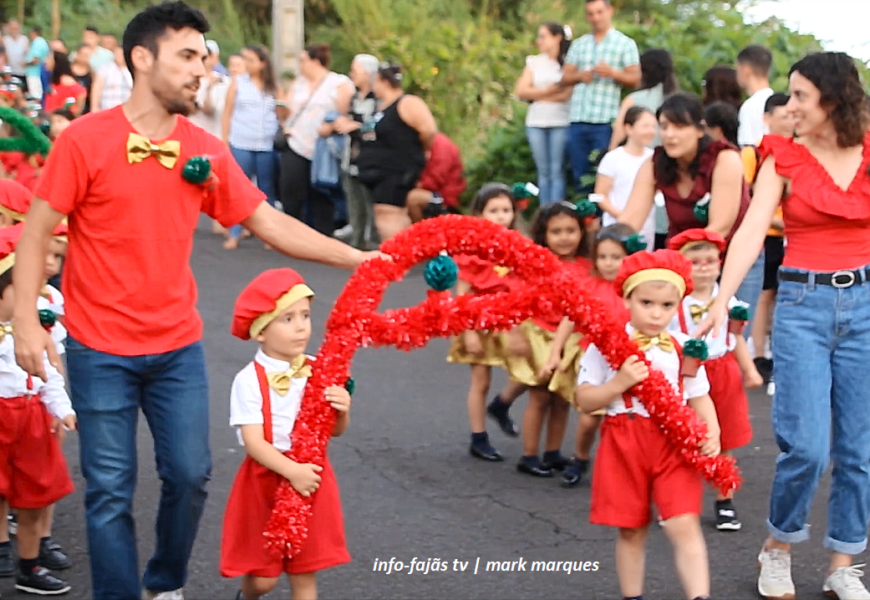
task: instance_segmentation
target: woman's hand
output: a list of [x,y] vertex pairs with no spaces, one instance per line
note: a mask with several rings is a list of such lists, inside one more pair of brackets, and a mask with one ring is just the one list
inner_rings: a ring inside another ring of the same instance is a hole
[[712,331],[712,338],[718,338],[720,332],[727,319],[727,303],[720,294],[714,301],[707,314],[698,326],[693,336],[698,339],[702,338]]

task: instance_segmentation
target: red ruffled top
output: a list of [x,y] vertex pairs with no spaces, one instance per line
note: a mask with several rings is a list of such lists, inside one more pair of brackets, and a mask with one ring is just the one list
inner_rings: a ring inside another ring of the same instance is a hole
[[[535,324],[544,329],[552,332],[556,331],[564,316],[562,312],[554,307],[554,309],[546,314],[537,315],[531,319]],[[592,264],[588,259],[578,256],[574,262],[563,261],[562,266],[582,278],[589,280],[591,285],[591,279],[590,272],[592,268]]]
[[517,284],[517,280],[508,267],[497,265],[474,256],[464,255],[453,257],[459,268],[459,279],[471,284],[471,294],[490,294],[502,292],[509,292]]
[[759,148],[762,161],[773,155],[777,174],[791,181],[789,193],[782,204],[787,244],[783,266],[814,271],[830,272],[842,269],[852,269],[870,264],[870,159],[870,132],[864,138],[862,163],[847,190],[839,188],[829,174],[805,146],[793,140],[773,135],[765,136]]
[[[669,222],[668,239],[688,229],[703,228],[707,226],[695,217],[693,210],[696,203],[711,191],[713,173],[719,153],[725,150],[731,150],[738,151],[736,147],[725,141],[712,141],[705,149],[700,159],[698,172],[692,189],[686,197],[682,197],[677,189],[676,183],[666,186],[656,185],[665,197],[665,206]],[[740,207],[737,218],[733,227],[726,238],[730,242],[731,237],[739,226],[748,208],[750,197],[749,187],[744,180]],[[654,163],[665,150],[662,146],[655,149]]]

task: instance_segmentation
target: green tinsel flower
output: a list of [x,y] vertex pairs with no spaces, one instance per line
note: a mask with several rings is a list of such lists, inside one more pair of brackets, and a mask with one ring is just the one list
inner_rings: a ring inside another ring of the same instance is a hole
[[352,397],[354,393],[356,388],[356,383],[354,377],[349,377],[345,383],[345,388]]
[[634,234],[625,239],[624,245],[626,252],[630,255],[647,249],[647,242],[643,236],[639,234]]
[[729,319],[736,321],[749,321],[751,316],[749,309],[745,306],[741,305],[737,305],[730,309],[729,314]]
[[47,309],[42,309],[38,311],[40,322],[43,327],[48,328],[52,327],[56,324],[57,316],[55,312],[51,310]]
[[592,202],[588,200],[584,199],[575,204],[575,209],[577,213],[581,218],[585,218],[593,216],[597,214],[597,206]]
[[683,347],[683,352],[685,356],[698,359],[702,362],[707,360],[709,356],[708,345],[702,340],[693,338],[686,342]]
[[32,121],[30,117],[14,109],[6,107],[0,107],[0,120],[16,131],[19,135],[14,137],[0,138],[0,152],[20,152],[27,155],[40,154],[47,157],[52,145],[49,140]]
[[182,171],[182,177],[188,182],[199,185],[206,182],[211,174],[212,168],[208,158],[201,156],[196,156],[189,159],[186,163]]
[[433,289],[440,292],[447,290],[453,287],[457,283],[459,269],[455,261],[449,255],[443,254],[433,259],[426,265],[424,273],[424,278],[428,285]]

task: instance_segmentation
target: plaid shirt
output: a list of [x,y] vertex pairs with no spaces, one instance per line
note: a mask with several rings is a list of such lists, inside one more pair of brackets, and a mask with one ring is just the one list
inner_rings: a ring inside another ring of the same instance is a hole
[[[576,66],[579,71],[588,71],[603,62],[618,70],[624,70],[626,67],[639,64],[639,55],[636,43],[623,33],[611,28],[600,43],[596,43],[594,34],[586,34],[572,43],[566,57],[565,62]],[[620,85],[611,79],[604,79],[595,75],[591,83],[578,83],[574,88],[570,109],[571,122],[603,124],[612,122],[618,116],[621,97]]]

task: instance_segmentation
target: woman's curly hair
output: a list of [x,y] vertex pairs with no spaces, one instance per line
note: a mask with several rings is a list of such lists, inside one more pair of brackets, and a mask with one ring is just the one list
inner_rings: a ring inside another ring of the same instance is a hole
[[837,134],[837,145],[843,148],[856,146],[861,144],[867,131],[869,119],[865,94],[855,62],[849,55],[839,52],[821,52],[808,55],[793,65],[789,72],[789,76],[796,72],[810,81],[820,92],[820,105],[827,110]]

